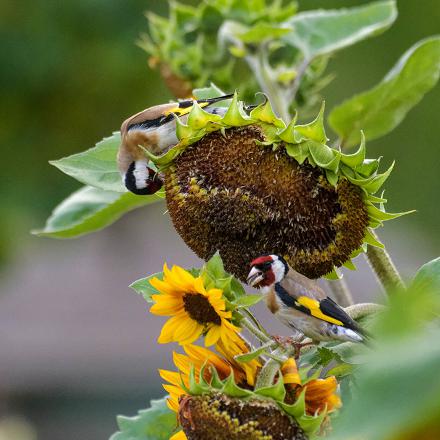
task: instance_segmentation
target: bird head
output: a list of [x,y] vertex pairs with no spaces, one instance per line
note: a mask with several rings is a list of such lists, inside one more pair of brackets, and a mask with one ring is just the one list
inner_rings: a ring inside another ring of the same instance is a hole
[[275,255],[264,255],[254,259],[251,263],[251,269],[247,278],[247,282],[250,286],[260,288],[270,286],[283,280],[288,271],[288,264],[281,256]]
[[146,160],[138,160],[132,162],[124,176],[124,182],[127,189],[133,193],[139,195],[150,195],[155,193],[163,186],[163,182],[158,173],[149,167],[148,168]]

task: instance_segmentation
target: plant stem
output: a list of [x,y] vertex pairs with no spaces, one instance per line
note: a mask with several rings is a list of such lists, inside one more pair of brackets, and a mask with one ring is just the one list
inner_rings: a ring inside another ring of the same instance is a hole
[[247,317],[243,317],[243,318],[240,322],[240,324],[244,327],[252,334],[263,343],[267,343],[272,341],[272,339],[266,334],[255,326]]
[[[273,385],[274,379],[280,368],[280,361],[273,359],[269,359],[263,367],[259,373],[257,379],[255,389],[267,387]],[[273,354],[275,358],[286,357],[290,356],[292,350],[288,350],[282,347],[280,347],[274,351]]]
[[353,298],[349,288],[343,277],[342,279],[336,280],[327,280],[327,283],[335,298],[337,303],[343,307],[346,307],[354,304]]
[[[393,290],[401,289],[405,289],[405,285],[392,260],[385,248],[380,248],[372,245],[368,245],[366,256],[368,262],[375,273],[379,281],[383,287],[386,293],[388,293]],[[377,236],[373,230],[370,231],[373,237],[378,240]]]
[[371,303],[359,303],[345,308],[345,310],[349,316],[353,319],[358,319],[368,315],[376,313],[384,310],[385,306],[379,304]]
[[267,59],[267,55],[265,47],[263,45],[259,47],[257,55],[247,55],[245,59],[254,74],[257,81],[262,90],[269,98],[274,110],[278,115],[287,124],[291,118],[288,109],[289,105],[285,95],[277,83],[276,78],[272,75],[272,70]]
[[301,83],[303,77],[311,61],[310,59],[304,58],[298,69],[297,74],[290,89],[291,90],[288,90],[286,94],[286,98],[285,98],[288,103],[290,103],[295,99]]

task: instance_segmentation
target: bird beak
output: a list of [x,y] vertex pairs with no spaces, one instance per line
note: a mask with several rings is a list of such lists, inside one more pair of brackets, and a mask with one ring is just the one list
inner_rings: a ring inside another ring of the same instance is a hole
[[259,284],[264,278],[263,273],[256,268],[254,266],[249,273],[246,281],[248,285],[252,286],[253,287]]

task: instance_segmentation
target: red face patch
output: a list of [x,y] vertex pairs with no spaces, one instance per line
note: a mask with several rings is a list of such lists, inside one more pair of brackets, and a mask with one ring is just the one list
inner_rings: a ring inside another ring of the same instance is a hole
[[261,256],[253,260],[250,264],[250,266],[255,266],[263,264],[268,262],[271,263],[274,261],[270,255],[264,255],[266,256]]

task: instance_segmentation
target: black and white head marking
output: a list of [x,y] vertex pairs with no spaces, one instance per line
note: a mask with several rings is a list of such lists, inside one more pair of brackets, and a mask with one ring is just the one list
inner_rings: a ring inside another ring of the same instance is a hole
[[278,283],[282,281],[287,274],[289,269],[287,262],[285,261],[283,257],[276,255],[270,255],[273,261],[272,265],[272,269],[275,279],[275,283]]

